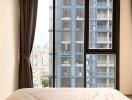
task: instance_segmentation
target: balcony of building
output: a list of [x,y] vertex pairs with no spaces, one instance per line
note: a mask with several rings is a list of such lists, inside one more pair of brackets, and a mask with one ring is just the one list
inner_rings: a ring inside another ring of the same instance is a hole
[[76,13],[76,20],[82,20],[83,22],[84,18],[84,8],[77,8]]
[[62,16],[61,20],[71,20],[71,8],[62,8]]
[[107,77],[107,72],[96,72],[96,76],[99,77],[103,78]]
[[115,73],[113,72],[96,72],[96,77],[99,78],[109,78],[113,79],[115,77]]
[[65,6],[71,6],[71,0],[62,0],[62,5]]
[[108,74],[109,78],[114,78],[115,76],[115,72],[109,72]]
[[112,15],[110,14],[111,15],[105,14],[97,14],[97,20],[112,20]]
[[108,8],[112,9],[112,2],[107,3],[109,2],[97,2],[97,6],[95,6],[99,9],[108,9]]
[[97,26],[96,29],[96,31],[101,32],[112,32],[112,28],[107,26]]
[[77,66],[85,64],[84,63],[83,57],[85,56],[82,55],[76,55],[75,62],[76,67]]
[[71,65],[71,57],[61,57],[61,66],[64,67],[70,67]]
[[75,76],[78,77],[83,77],[84,75],[84,68],[82,67],[76,67],[75,70]]
[[82,54],[84,51],[84,44],[83,43],[85,42],[81,41],[76,41],[76,54]]
[[89,20],[97,20],[97,16],[95,15],[90,14],[89,16]]
[[[75,5],[72,4],[72,0],[62,0],[62,5],[63,7],[67,7],[72,6],[70,7],[75,7]],[[84,7],[84,0],[76,0],[76,8],[77,7]],[[74,2],[74,1],[73,0],[73,2]]]
[[85,65],[82,63],[78,64],[80,63],[76,63],[76,67],[83,67]]
[[62,22],[64,19],[64,21],[71,20],[71,17],[65,17],[61,18]]
[[61,67],[61,77],[70,77],[71,75],[71,68],[69,67]]
[[69,20],[63,20],[62,23],[62,29],[60,30],[65,31],[70,31],[71,29],[71,21]]
[[84,21],[80,20],[77,20],[76,23],[76,28],[77,32],[83,32],[84,30]]
[[64,77],[60,79],[61,83],[61,87],[71,87],[71,79],[66,77]]
[[97,37],[97,42],[96,43],[100,44],[104,44],[108,43],[107,37],[101,38],[103,37]]

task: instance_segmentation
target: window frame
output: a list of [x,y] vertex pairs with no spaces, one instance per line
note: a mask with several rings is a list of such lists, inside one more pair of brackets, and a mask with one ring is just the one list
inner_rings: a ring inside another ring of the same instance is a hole
[[[119,38],[120,36],[119,31],[120,33],[119,29],[120,31],[119,25],[120,27],[120,0],[113,0],[113,7],[112,22],[112,49],[91,49],[89,48],[89,0],[85,0],[85,26],[87,26],[88,28],[84,27],[84,61],[86,61],[86,55],[89,54],[115,54],[116,56],[116,81],[115,88],[119,90],[119,86],[120,88],[119,83]],[[88,87],[86,85],[86,62],[84,62],[84,72],[85,70],[84,77],[84,87]]]
[[[113,6],[112,27],[112,49],[89,49],[89,28],[86,28],[85,26],[89,27],[89,0],[85,0],[84,9],[85,7],[84,18],[85,18],[84,22],[84,88],[87,88],[86,83],[86,55],[89,54],[115,54],[116,56],[116,82],[115,86],[116,84],[116,89],[120,90],[119,89],[120,86],[119,81],[119,73],[120,75],[119,70],[119,42],[120,36],[119,32],[120,28],[120,0],[113,0]],[[53,86],[55,89],[55,80],[56,76],[54,75],[56,75],[55,68],[55,60],[56,56],[55,49],[55,18],[56,20],[55,16],[56,15],[55,12],[56,3],[55,5],[56,0],[53,0]]]

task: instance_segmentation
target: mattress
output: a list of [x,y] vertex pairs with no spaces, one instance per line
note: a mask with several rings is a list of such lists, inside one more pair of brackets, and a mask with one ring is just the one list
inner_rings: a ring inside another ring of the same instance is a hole
[[16,91],[10,96],[5,100],[131,100],[129,99],[124,95],[120,92],[114,89],[106,88],[40,88],[42,89],[34,88],[31,88],[27,89],[21,89]]

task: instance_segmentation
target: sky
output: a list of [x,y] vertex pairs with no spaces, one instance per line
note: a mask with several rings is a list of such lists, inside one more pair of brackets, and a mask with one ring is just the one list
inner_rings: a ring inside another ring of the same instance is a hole
[[39,45],[39,46],[43,46],[47,43],[49,42],[49,31],[48,33],[49,27],[49,0],[38,0],[38,10],[37,21],[36,26],[35,41],[34,42],[36,46]]

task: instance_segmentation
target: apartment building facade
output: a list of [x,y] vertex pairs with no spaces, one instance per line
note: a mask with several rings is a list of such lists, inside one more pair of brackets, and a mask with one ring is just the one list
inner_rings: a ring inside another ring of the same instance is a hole
[[[87,87],[110,87],[114,88],[115,86],[115,60],[116,58],[114,54],[87,54],[85,62],[84,59],[84,23],[85,19],[84,18],[85,14],[84,13],[85,9],[84,4],[85,4],[85,0],[56,0],[55,13],[55,55],[56,53],[55,60],[55,66],[50,66],[55,68],[55,86],[58,87],[84,87],[84,64],[86,61],[86,76]],[[94,49],[111,49],[112,47],[112,0],[89,0],[89,48]],[[53,34],[53,29],[52,31],[53,26],[50,26],[50,34]],[[53,41],[53,38],[49,40]],[[53,68],[49,69],[53,70]],[[52,48],[51,51],[53,50]]]

